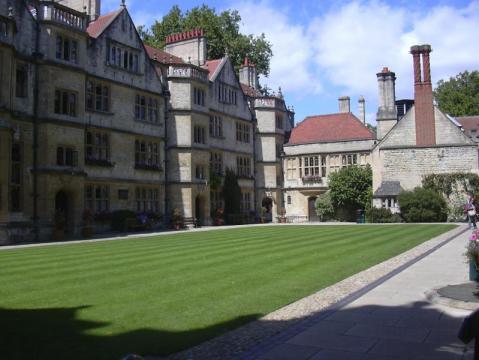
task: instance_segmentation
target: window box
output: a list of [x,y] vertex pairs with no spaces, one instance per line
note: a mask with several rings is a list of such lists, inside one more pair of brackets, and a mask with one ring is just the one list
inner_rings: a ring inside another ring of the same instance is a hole
[[310,175],[308,176],[303,176],[302,178],[303,182],[322,182],[322,177],[318,175]]
[[135,169],[139,170],[156,171],[162,171],[162,167],[160,165],[156,164],[135,164]]
[[87,158],[89,159],[85,159],[85,164],[90,166],[109,167],[113,167],[116,165],[108,160],[103,159]]

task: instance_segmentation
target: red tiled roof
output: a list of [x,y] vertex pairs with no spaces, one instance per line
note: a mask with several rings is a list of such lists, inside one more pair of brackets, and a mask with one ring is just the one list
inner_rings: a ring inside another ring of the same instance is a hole
[[479,116],[465,116],[461,117],[455,117],[456,121],[460,123],[467,134],[469,134],[470,129],[471,130],[479,130]]
[[257,90],[249,86],[244,84],[240,84],[244,94],[247,96],[252,97],[259,97],[263,95]]
[[370,130],[357,118],[351,113],[338,113],[334,114],[313,116],[308,117],[293,129],[288,144],[292,145],[297,144],[303,144],[319,142],[329,142],[353,140],[371,140],[375,139],[374,133]]
[[179,57],[175,56],[160,49],[144,44],[147,53],[150,59],[155,60],[161,63],[165,64],[169,64],[173,63],[175,64],[180,63],[184,63],[184,61]]
[[113,21],[123,10],[124,9],[119,9],[106,14],[99,17],[93,22],[89,23],[87,30],[88,33],[91,37],[96,38],[100,36]]
[[218,59],[214,60],[208,60],[203,67],[207,69],[209,72],[209,76],[208,74],[209,79],[211,79],[215,73],[222,61],[222,59]]

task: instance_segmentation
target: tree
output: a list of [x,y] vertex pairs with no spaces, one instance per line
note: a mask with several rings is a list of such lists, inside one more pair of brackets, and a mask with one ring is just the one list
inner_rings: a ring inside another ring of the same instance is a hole
[[406,222],[442,222],[447,220],[447,203],[442,195],[432,190],[418,187],[411,191],[404,191],[399,194],[398,201],[401,209],[401,213]]
[[343,168],[339,171],[331,174],[329,177],[329,183],[331,199],[335,208],[346,208],[350,213],[358,209],[366,209],[371,206],[372,190],[372,171],[369,165],[365,167],[355,166],[350,166]]
[[331,198],[329,190],[328,192],[319,195],[316,200],[315,202],[315,206],[316,212],[321,221],[322,221],[334,215],[334,207]]
[[222,194],[224,201],[224,214],[226,219],[231,218],[231,215],[235,215],[240,213],[241,191],[235,172],[232,170],[227,168],[226,170],[223,188]]
[[204,5],[195,7],[188,11],[184,14],[176,4],[160,21],[156,21],[149,30],[142,27],[138,28],[141,38],[149,45],[161,48],[165,45],[165,37],[170,34],[202,28],[205,32],[208,40],[208,58],[213,59],[221,58],[227,53],[237,70],[243,62],[245,57],[249,58],[250,62],[256,64],[258,74],[262,74],[268,76],[270,69],[270,60],[272,56],[271,44],[266,39],[264,33],[259,36],[241,34],[239,29],[241,18],[237,10],[227,10],[217,14],[215,9]]
[[454,116],[464,116],[479,115],[479,71],[471,71],[473,72],[464,71],[463,73],[459,73],[456,77],[451,77],[448,81],[440,80],[437,84],[437,86],[434,92],[434,95],[439,107],[442,111]]

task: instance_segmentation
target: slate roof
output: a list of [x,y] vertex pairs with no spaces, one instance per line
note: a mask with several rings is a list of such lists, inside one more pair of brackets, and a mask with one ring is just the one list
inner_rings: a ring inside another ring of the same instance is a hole
[[145,44],[145,48],[148,55],[151,60],[154,60],[164,64],[183,64],[184,62],[181,58],[173,55],[162,50]]
[[403,189],[400,185],[400,181],[383,181],[378,189],[374,192],[373,196],[376,197],[380,197],[397,196]]
[[93,22],[89,23],[87,30],[88,34],[93,38],[98,38],[123,10],[124,9],[119,9],[106,14],[99,17]]
[[336,114],[320,115],[307,117],[292,130],[291,136],[287,145],[306,144],[310,143],[327,142],[347,141],[358,140],[374,140],[377,136],[369,129],[356,117],[351,113],[338,113]]

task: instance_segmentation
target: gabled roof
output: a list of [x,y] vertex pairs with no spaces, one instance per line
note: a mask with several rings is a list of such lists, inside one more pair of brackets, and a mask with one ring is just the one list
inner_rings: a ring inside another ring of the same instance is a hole
[[260,90],[254,89],[254,88],[247,85],[240,83],[242,84],[240,84],[244,94],[249,97],[260,97],[263,95],[258,91]]
[[180,63],[181,64],[185,62],[179,57],[175,56],[160,49],[144,44],[144,46],[148,55],[151,60],[154,60],[164,64],[176,64]]
[[456,117],[455,120],[460,123],[460,124],[463,128],[467,134],[472,130],[479,130],[479,116],[465,116],[461,117]]
[[209,80],[214,80],[214,79],[216,75],[219,71],[221,67],[220,65],[224,64],[225,62],[225,58],[221,58],[223,59],[208,60],[203,67],[207,69],[209,72]]
[[403,191],[403,189],[401,186],[399,181],[383,181],[378,189],[374,192],[373,196],[376,197],[398,196],[401,191]]
[[124,9],[119,9],[106,14],[99,17],[93,22],[89,23],[87,30],[88,34],[93,38],[98,38],[108,27],[116,18],[123,10]]
[[356,117],[351,113],[339,113],[335,114],[310,116],[300,123],[293,129],[289,140],[288,145],[304,144],[320,142],[333,142],[355,140],[373,140],[376,138],[374,133],[370,130]]

